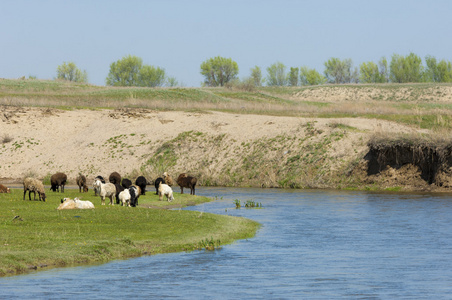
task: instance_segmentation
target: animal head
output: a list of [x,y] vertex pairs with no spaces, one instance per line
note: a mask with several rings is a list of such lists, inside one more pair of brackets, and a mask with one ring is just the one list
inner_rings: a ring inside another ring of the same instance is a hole
[[83,187],[83,192],[88,192],[88,187],[89,186],[85,185]]
[[100,187],[102,183],[100,179],[96,178],[93,184],[94,187]]

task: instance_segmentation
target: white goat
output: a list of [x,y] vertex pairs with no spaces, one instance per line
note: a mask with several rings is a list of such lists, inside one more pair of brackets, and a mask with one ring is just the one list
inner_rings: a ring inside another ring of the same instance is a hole
[[159,186],[158,191],[159,197],[159,201],[161,201],[163,200],[163,196],[164,194],[167,198],[168,202],[171,202],[173,199],[174,201],[173,192],[170,186],[166,184],[160,183]]
[[105,205],[105,199],[106,197],[110,198],[110,205],[114,205],[115,196],[116,192],[116,188],[114,184],[110,183],[106,183],[104,184],[98,179],[96,179],[93,184],[94,188],[98,190],[101,198],[101,205]]

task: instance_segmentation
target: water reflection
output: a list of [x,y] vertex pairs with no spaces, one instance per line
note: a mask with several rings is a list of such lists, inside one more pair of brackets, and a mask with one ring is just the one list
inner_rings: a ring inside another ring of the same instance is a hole
[[[255,238],[240,241],[213,252],[200,251],[160,255],[113,262],[99,266],[58,269],[27,275],[0,279],[0,289],[2,298],[71,299],[78,298],[105,299],[110,298],[171,298],[194,299],[204,298],[233,299],[242,298],[325,299],[335,298],[378,299],[411,298],[420,299],[449,299],[452,291],[452,201],[448,195],[414,194],[383,194],[356,192],[204,188],[197,193],[219,199],[212,203],[207,203],[189,209],[251,218],[263,224]],[[234,199],[257,201],[263,204],[264,209],[234,209]]]

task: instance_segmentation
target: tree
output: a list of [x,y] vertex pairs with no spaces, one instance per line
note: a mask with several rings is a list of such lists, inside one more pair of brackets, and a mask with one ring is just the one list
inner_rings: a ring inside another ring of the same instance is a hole
[[451,62],[448,62],[444,60],[441,60],[437,65],[437,78],[438,82],[452,82],[452,66]]
[[424,73],[424,80],[428,82],[452,82],[452,63],[444,60],[437,62],[436,58],[428,55],[425,59],[426,63],[426,67]]
[[378,64],[379,66],[380,75],[380,79],[381,83],[385,83],[389,82],[389,72],[387,60],[385,57],[382,57],[379,62]]
[[380,72],[377,65],[373,62],[365,62],[360,65],[360,74],[359,79],[361,83],[376,83],[380,82]]
[[110,65],[110,71],[106,80],[106,84],[112,86],[138,86],[139,82],[140,70],[142,66],[142,59],[136,56],[128,55]]
[[413,53],[411,53],[405,57],[397,54],[394,54],[391,59],[390,68],[390,78],[391,82],[398,83],[420,82],[424,79],[422,62],[421,58]]
[[300,66],[300,83],[302,86],[305,85],[317,85],[322,84],[326,82],[326,78],[314,69],[310,69],[306,66],[302,66],[301,68]]
[[254,85],[254,86],[258,87],[262,86],[262,75],[260,67],[256,66],[255,67],[251,69],[251,75],[250,77],[252,78]]
[[57,69],[57,79],[71,81],[85,83],[89,82],[88,81],[87,77],[87,73],[86,70],[82,71],[78,69],[74,62],[64,62],[63,64],[58,66]]
[[227,83],[237,78],[238,73],[239,71],[237,63],[230,58],[225,58],[218,56],[217,57],[211,58],[203,62],[200,67],[201,71],[200,70],[201,74],[205,77],[204,82],[205,85],[214,87],[219,86],[223,86]]
[[282,63],[278,62],[271,65],[271,66],[267,68],[267,85],[270,86],[283,86],[287,85],[287,76],[285,70],[286,70],[286,66]]
[[139,86],[148,87],[159,87],[164,85],[165,83],[165,70],[161,68],[152,66],[150,65],[143,65],[139,71],[138,78],[138,84]]
[[299,70],[300,69],[291,67],[290,70],[288,81],[290,86],[298,86],[299,76]]
[[167,77],[166,84],[169,87],[174,87],[179,86],[179,83],[175,77],[169,76],[171,77]]
[[324,63],[325,67],[324,73],[326,78],[327,78],[328,82],[338,84],[347,83],[358,82],[358,72],[357,68],[353,68],[353,64],[351,59],[345,59],[341,61],[339,58],[331,58],[326,62]]

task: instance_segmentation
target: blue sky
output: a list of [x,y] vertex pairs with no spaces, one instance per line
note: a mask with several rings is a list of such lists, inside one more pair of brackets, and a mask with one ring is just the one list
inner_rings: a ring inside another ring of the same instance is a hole
[[277,61],[289,67],[307,66],[323,73],[325,61],[332,57],[351,58],[355,66],[368,61],[377,62],[384,55],[389,61],[393,54],[408,55],[411,51],[423,58],[427,55],[452,61],[452,0],[408,1],[387,0],[295,1],[286,0],[270,1],[235,0],[229,1],[173,0],[157,1],[80,0],[76,1],[50,0],[31,1],[19,0],[1,0],[0,5],[0,78],[18,78],[22,76],[35,76],[40,79],[55,79],[57,66],[65,62],[73,61],[81,69],[87,71],[90,84],[104,85],[111,63],[129,54],[143,58],[143,63],[164,68],[168,76],[174,77],[185,86],[200,86],[203,78],[200,74],[200,64],[211,57],[220,56],[231,58],[238,63],[240,79],[249,76],[251,67],[259,66],[266,77],[266,68]]

